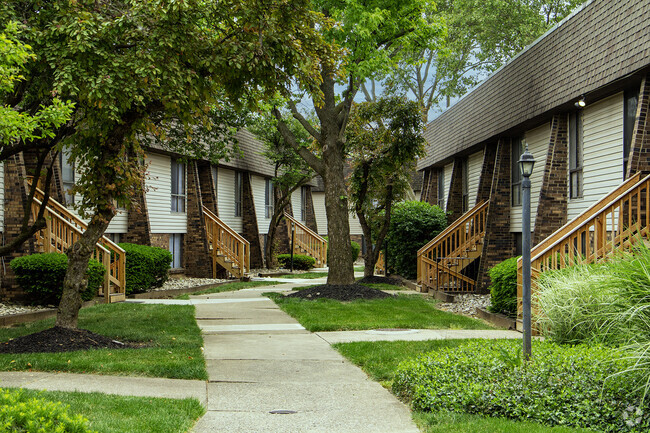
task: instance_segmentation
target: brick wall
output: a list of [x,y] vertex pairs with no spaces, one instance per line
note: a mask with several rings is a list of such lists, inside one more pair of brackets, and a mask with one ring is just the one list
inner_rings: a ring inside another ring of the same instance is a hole
[[212,260],[210,256],[203,216],[200,184],[198,168],[196,162],[192,161],[187,164],[187,191],[186,202],[187,224],[187,231],[183,238],[184,240],[183,262],[186,275],[191,277],[208,278],[212,278]]
[[259,268],[263,267],[263,262],[262,245],[260,241],[255,205],[253,198],[252,187],[250,179],[252,174],[246,172],[242,172],[243,184],[242,210],[243,224],[243,237],[250,242],[250,264],[251,268]]
[[169,234],[157,233],[151,233],[150,237],[151,241],[151,246],[153,246],[166,249],[167,251],[169,248]]
[[536,169],[544,169],[544,174],[537,211],[535,218],[536,222],[532,240],[533,246],[539,243],[565,224],[567,220],[568,163],[568,129],[566,113],[554,115],[551,124],[551,131],[545,166]]
[[476,203],[489,200],[491,191],[496,157],[497,146],[486,146],[484,150],[484,157],[477,192]]
[[[131,208],[127,211],[127,233],[122,234],[122,242],[128,242],[137,244],[150,246],[152,245],[150,224],[146,199],[143,185],[135,194]],[[166,247],[164,248],[168,248],[168,242]]]
[[626,179],[638,171],[645,173],[650,173],[650,121],[648,118],[648,113],[650,106],[650,73],[642,79],[637,107],[636,119],[630,149],[629,161],[626,175]]
[[306,190],[306,201],[305,205],[306,211],[306,216],[305,225],[313,231],[318,233],[317,225],[315,215],[311,190],[311,186],[305,186]]
[[515,251],[514,238],[510,231],[510,190],[511,186],[510,167],[510,139],[500,139],[496,147],[496,155],[494,166],[486,226],[486,236],[484,240],[483,251],[480,261],[477,282],[477,290],[482,291],[486,290],[490,282],[487,272],[491,267],[507,258],[513,256]]
[[438,173],[440,169],[435,168],[431,168],[424,171],[422,190],[420,201],[426,202],[432,205],[437,205],[438,181]]
[[218,215],[217,204],[217,199],[216,192],[214,188],[215,183],[214,182],[212,169],[210,163],[200,162],[198,164],[198,172],[200,184],[202,204],[205,206],[217,215]]
[[448,224],[450,224],[459,218],[463,214],[462,203],[462,166],[463,158],[455,158],[452,173],[451,182],[448,194],[446,209],[448,216]]

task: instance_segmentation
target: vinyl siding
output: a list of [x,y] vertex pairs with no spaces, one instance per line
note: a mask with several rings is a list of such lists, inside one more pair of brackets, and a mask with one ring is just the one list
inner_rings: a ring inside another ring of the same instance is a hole
[[361,226],[355,212],[349,214],[349,218],[350,232],[351,235],[362,235],[363,233]]
[[475,205],[483,162],[484,152],[482,149],[481,151],[470,155],[468,158],[468,205],[469,209],[473,208]]
[[583,126],[584,148],[583,176],[584,186],[582,198],[568,200],[568,220],[570,221],[619,185],[623,180],[623,94],[620,93],[584,108]]
[[[531,177],[531,232],[535,228],[535,220],[544,174],[545,162],[548,150],[548,146],[550,141],[550,124],[548,123],[537,128],[527,131],[525,135],[525,139],[529,149],[535,159],[535,165]],[[516,207],[511,207],[510,222],[511,232],[522,232],[522,206]]]
[[444,166],[444,205],[443,207],[446,211],[449,194],[451,181],[452,177],[453,167],[453,163],[451,163]]
[[327,236],[327,222],[325,206],[325,196],[324,192],[312,192],[312,199],[313,203],[316,222],[318,230],[318,234],[322,236]]
[[293,212],[293,217],[299,221],[304,222],[301,217],[301,188],[297,188],[292,194],[291,199],[292,208]]
[[259,234],[268,234],[268,230],[271,218],[266,218],[265,205],[266,179],[260,176],[255,175],[251,175],[251,184],[257,219]]
[[[221,167],[218,167],[218,204],[219,216],[221,220],[238,233],[242,233],[243,229],[243,221],[242,217],[235,217],[235,171]],[[242,209],[242,213],[247,211],[246,209]]]
[[146,161],[148,165],[148,174],[145,180],[145,185],[147,188],[146,198],[150,224],[151,229],[151,233],[187,233],[187,216],[185,212],[171,212],[171,159],[169,156],[151,153],[146,155]]

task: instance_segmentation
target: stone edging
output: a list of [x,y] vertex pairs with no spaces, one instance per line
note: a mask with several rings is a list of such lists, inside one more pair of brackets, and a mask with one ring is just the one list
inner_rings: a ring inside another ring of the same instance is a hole
[[492,313],[486,310],[480,308],[476,308],[476,312],[478,317],[498,326],[511,330],[516,330],[516,323],[515,319],[510,318],[502,314]]

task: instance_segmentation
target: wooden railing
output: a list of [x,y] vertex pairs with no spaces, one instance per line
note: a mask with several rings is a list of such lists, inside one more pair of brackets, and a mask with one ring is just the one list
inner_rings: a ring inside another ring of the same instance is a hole
[[[50,197],[47,204],[44,214],[47,226],[35,235],[37,248],[43,253],[56,252],[63,253],[78,240],[88,226],[77,216],[70,212],[67,208]],[[104,296],[106,303],[123,301],[125,297],[125,280],[126,254],[123,249],[103,235],[97,244],[92,257],[104,265],[106,269],[103,283],[98,294]],[[31,207],[32,219],[36,218],[45,195],[41,189],[36,188],[35,195]]]
[[[642,179],[640,173],[636,173],[617,188],[536,246],[531,251],[531,291],[535,290],[535,281],[539,274],[547,270],[564,268],[576,264],[592,263],[608,259],[619,252],[628,250],[633,243],[643,237],[648,237],[650,229],[648,207],[650,203],[650,175]],[[518,311],[521,316],[522,276],[522,260],[520,257],[517,264],[517,283]]]
[[327,260],[327,243],[324,238],[323,238],[293,217],[287,213],[283,215],[290,223],[288,226],[288,233],[289,239],[291,242],[291,227],[293,224],[294,230],[294,254],[305,254],[315,258],[317,267],[322,267],[326,266]]
[[213,213],[207,207],[203,206],[203,211],[207,237],[211,254],[213,261],[213,273],[216,277],[217,270],[216,265],[219,264],[235,277],[241,278],[250,271],[250,243],[226,224]]
[[460,272],[480,255],[482,250],[482,243],[485,236],[487,213],[489,202],[479,202],[474,208],[464,214],[418,251],[417,258],[417,281],[424,287],[452,292],[470,292],[475,290],[475,281]]

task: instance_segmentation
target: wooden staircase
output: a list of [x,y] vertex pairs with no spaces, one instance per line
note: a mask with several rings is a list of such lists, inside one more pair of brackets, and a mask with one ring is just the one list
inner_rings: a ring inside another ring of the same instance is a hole
[[250,245],[248,241],[232,229],[207,208],[203,205],[203,211],[206,231],[210,252],[212,259],[213,276],[216,278],[218,265],[225,269],[233,278],[243,278],[250,270]]
[[294,231],[294,254],[303,254],[313,257],[316,261],[316,267],[325,267],[327,263],[327,243],[324,238],[323,238],[296,219],[287,213],[285,211],[284,217],[291,223],[287,225],[289,240],[291,242],[292,233],[291,232],[293,225]]
[[[44,214],[47,226],[35,235],[36,239],[35,245],[38,251],[44,253],[56,252],[63,253],[80,238],[87,227],[86,223],[67,209],[67,208],[50,197],[47,204]],[[120,302],[125,300],[125,251],[104,235],[97,244],[92,257],[104,265],[106,271],[102,285],[99,290],[98,295],[104,297],[106,303]],[[44,197],[44,192],[37,187],[31,207],[32,220],[36,219]]]
[[[534,293],[536,286],[535,282],[540,273],[548,270],[564,268],[571,265],[593,263],[605,260],[622,251],[628,251],[635,242],[648,238],[650,231],[649,213],[650,197],[650,175],[643,178],[638,173],[629,178],[613,191],[536,246],[531,251],[531,293]],[[520,257],[517,264],[517,280],[518,314],[521,319],[522,309],[522,260]]]
[[422,291],[434,290],[456,293],[474,292],[476,285],[475,280],[462,273],[472,262],[481,256],[485,234],[486,223],[489,201],[479,203],[473,208],[464,214],[418,251],[417,258],[417,282],[422,285]]

